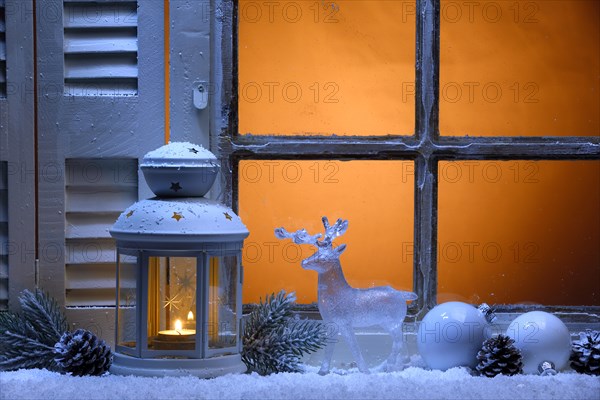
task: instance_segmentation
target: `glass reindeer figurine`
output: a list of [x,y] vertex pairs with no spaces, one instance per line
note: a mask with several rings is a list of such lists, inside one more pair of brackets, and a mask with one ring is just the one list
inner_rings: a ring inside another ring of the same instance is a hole
[[[360,371],[368,373],[368,368],[355,338],[353,328],[381,326],[393,337],[392,351],[386,362],[385,370],[394,369],[402,352],[403,340],[403,324],[407,311],[406,301],[418,299],[416,293],[396,290],[389,286],[361,289],[351,287],[347,282],[342,271],[339,258],[346,247],[345,243],[333,248],[333,240],[345,233],[348,227],[348,220],[338,219],[334,225],[330,225],[327,218],[322,217],[325,230],[323,239],[321,234],[311,235],[304,229],[291,233],[282,228],[275,229],[275,236],[280,239],[291,238],[297,244],[310,244],[316,246],[317,252],[308,258],[304,259],[301,264],[304,269],[315,270],[318,274],[318,307],[323,321],[337,328],[347,341]],[[331,359],[333,354],[335,342],[331,341],[325,349],[325,355],[319,373],[324,374],[329,373]]]

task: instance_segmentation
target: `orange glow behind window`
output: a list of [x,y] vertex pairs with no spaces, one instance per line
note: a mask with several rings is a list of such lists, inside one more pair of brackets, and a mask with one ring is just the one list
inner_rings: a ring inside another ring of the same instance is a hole
[[600,162],[596,161],[505,161],[440,162],[438,270],[438,302],[457,300],[475,303],[485,302],[495,304],[599,305],[600,259]]
[[503,136],[600,136],[600,32],[600,2],[585,0],[554,0],[550,1],[489,1],[467,2],[441,1],[440,131],[442,135]]
[[415,5],[405,1],[373,1],[369,0],[264,2],[239,0],[239,133],[288,135],[299,134],[377,135],[395,134],[411,135],[414,128],[414,94],[415,36]]
[[[282,14],[284,3],[271,11],[262,3],[240,0],[239,34],[239,133],[292,135],[309,133],[351,135],[413,134],[414,124],[415,3],[396,1],[336,1],[337,10],[318,8],[327,2],[295,1],[303,15],[297,22],[289,22],[296,14]],[[474,302],[600,305],[600,295],[594,286],[600,278],[599,194],[600,170],[599,162],[478,162],[479,179],[453,182],[447,175],[457,164],[466,174],[472,164],[441,162],[439,190],[439,252],[439,302],[456,299]],[[440,91],[440,131],[442,135],[505,136],[600,135],[600,80],[600,1],[562,1],[534,2],[462,2],[442,1]],[[404,177],[413,162],[369,161],[335,162],[331,168],[326,161],[299,161],[287,171],[302,170],[302,178],[292,183],[281,175],[287,161],[244,161],[240,164],[239,199],[240,214],[251,231],[244,250],[244,302],[252,302],[282,288],[297,291],[300,304],[316,301],[316,273],[300,268],[300,260],[312,253],[307,247],[298,255],[291,246],[285,258],[282,252],[285,243],[274,238],[273,229],[282,225],[290,230],[305,228],[312,233],[321,232],[320,216],[349,218],[350,230],[337,242],[349,244],[341,264],[350,283],[358,287],[386,284],[409,290],[412,284],[412,251],[413,231],[413,178]],[[472,262],[451,262],[453,242],[457,242],[466,258],[473,247],[481,256]],[[323,174],[314,182],[312,167],[325,174],[336,169],[339,182],[326,185]],[[335,102],[325,102],[326,83],[336,83]],[[493,262],[493,243],[500,243],[504,261]],[[493,174],[497,165],[501,170],[501,179],[480,174]],[[501,7],[500,19],[492,13],[492,7]],[[535,251],[534,264],[523,261]],[[324,23],[325,15],[332,15],[336,22]],[[294,95],[298,86],[303,92],[296,102]],[[457,5],[462,17],[451,13]],[[482,260],[483,245],[489,256]],[[475,7],[471,18],[468,3]],[[502,95],[494,98],[498,86]]]
[[338,217],[349,220],[349,230],[336,240],[336,244],[348,244],[341,258],[342,269],[350,285],[357,287],[390,285],[398,289],[412,290],[413,253],[412,249],[414,217],[413,199],[414,195],[413,163],[409,161],[295,161],[273,160],[269,161],[241,161],[239,169],[240,215],[250,232],[250,236],[245,240],[243,257],[244,271],[243,302],[258,302],[259,298],[282,289],[296,292],[299,303],[317,302],[317,272],[302,269],[300,262],[315,251],[308,245],[295,245],[289,240],[277,240],[274,235],[274,229],[282,226],[291,232],[305,227],[310,234],[323,233],[322,216],[327,216],[332,224]]

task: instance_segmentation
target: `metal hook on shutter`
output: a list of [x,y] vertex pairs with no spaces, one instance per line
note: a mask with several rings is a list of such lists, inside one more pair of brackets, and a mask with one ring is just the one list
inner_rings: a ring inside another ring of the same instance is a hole
[[206,108],[208,104],[208,82],[195,82],[193,89],[193,103],[196,108],[201,110]]

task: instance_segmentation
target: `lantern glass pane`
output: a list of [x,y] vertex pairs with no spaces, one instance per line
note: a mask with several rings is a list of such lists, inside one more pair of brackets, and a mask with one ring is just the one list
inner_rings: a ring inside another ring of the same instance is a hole
[[148,264],[148,316],[147,321],[148,349],[157,350],[194,350],[196,342],[196,295],[197,259],[193,257],[150,257]]
[[136,290],[137,292],[136,277],[138,262],[137,257],[123,254],[120,254],[118,260],[118,276],[119,280],[117,305],[118,309],[117,345],[128,348],[135,349],[137,345],[136,317],[137,313],[137,301]]
[[237,342],[237,305],[238,269],[238,256],[224,256],[222,257],[211,257],[209,268],[209,305],[208,322],[209,348],[214,349],[227,348],[236,346]]

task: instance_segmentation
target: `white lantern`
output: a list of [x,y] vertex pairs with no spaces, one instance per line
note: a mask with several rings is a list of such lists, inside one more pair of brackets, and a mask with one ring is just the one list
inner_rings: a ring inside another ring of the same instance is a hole
[[116,345],[113,365],[110,371],[115,374],[153,376],[178,375],[194,375],[207,378],[246,370],[240,356],[241,302],[241,251],[244,239],[250,234],[240,219],[230,208],[203,197],[214,182],[218,169],[215,157],[200,146],[187,143],[172,143],[145,155],[141,167],[150,187],[159,197],[140,201],[127,208],[120,216],[109,233],[116,239],[117,251]]

